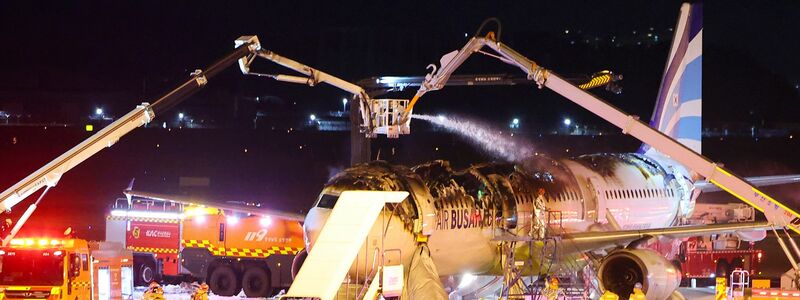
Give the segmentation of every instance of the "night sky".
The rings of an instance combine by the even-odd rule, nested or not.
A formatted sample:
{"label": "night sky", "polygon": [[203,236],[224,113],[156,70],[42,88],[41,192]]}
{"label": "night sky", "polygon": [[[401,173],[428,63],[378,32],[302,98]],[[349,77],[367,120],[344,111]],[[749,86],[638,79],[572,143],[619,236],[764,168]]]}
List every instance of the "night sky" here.
{"label": "night sky", "polygon": [[[111,114],[122,114],[135,104],[169,89],[197,68],[201,68],[230,50],[235,37],[257,33],[265,47],[351,81],[378,75],[425,75],[425,65],[435,62],[445,53],[460,48],[484,18],[495,16],[502,20],[503,41],[540,63],[562,74],[589,74],[606,68],[625,75],[623,96],[601,95],[628,111],[646,117],[651,111],[672,33],[665,30],[673,26],[678,15],[679,1],[631,1],[529,2],[503,5],[487,2],[385,2],[343,3],[336,1],[318,3],[258,1],[203,1],[168,3],[160,1],[87,1],[44,3],[27,1],[2,1],[0,12],[0,36],[5,42],[0,54],[0,91],[18,93],[34,90],[78,92],[98,96],[85,96],[68,101],[86,111],[98,105]],[[791,1],[750,2],[712,1],[705,4],[706,102],[708,110],[706,121],[738,121],[754,113],[767,120],[786,121],[799,114],[796,84],[800,84],[800,61],[794,57],[800,50],[799,4]],[[299,102],[297,110],[315,111],[336,109],[342,92],[328,87],[312,89],[253,78],[243,78],[233,67],[203,93],[184,106],[214,107],[227,100],[209,95],[272,95]],[[535,121],[548,124],[560,114],[577,114],[593,124],[602,122],[570,104],[555,98]],[[472,58],[462,72],[517,72],[485,57]],[[631,41],[618,48],[603,44],[612,36],[621,41],[650,33],[659,35],[659,44],[636,47]],[[66,101],[62,97],[23,97],[26,111],[47,115],[40,108]],[[458,111],[462,99],[444,99],[418,107],[423,111]],[[499,109],[484,118],[509,118],[520,108],[538,109],[536,105],[511,101],[508,109]],[[485,97],[531,98],[529,91],[504,90],[499,94],[479,94]],[[467,103],[464,113],[484,112],[481,103]],[[287,70],[265,64],[262,71],[274,72]],[[772,98],[753,102],[751,97]],[[15,101],[6,97],[0,103]],[[595,37],[602,42],[595,47]]]}
{"label": "night sky", "polygon": [[[81,125],[98,106],[111,116],[120,116],[142,101],[149,101],[186,79],[191,70],[203,67],[230,51],[237,36],[258,34],[263,47],[353,82],[370,76],[393,75],[423,76],[426,67],[448,52],[462,47],[484,19],[497,16],[502,23],[502,41],[544,66],[566,76],[581,76],[608,69],[624,75],[622,95],[597,90],[598,95],[630,113],[650,118],[680,5],[679,1],[362,1],[351,3],[336,1],[27,1],[1,1],[0,14],[0,109],[21,111],[40,123]],[[157,120],[171,120],[181,111],[221,123],[222,131],[183,134],[138,132],[67,175],[47,201],[40,220],[66,212],[75,214],[64,221],[99,226],[105,208],[133,176],[144,186],[172,181],[183,174],[215,174],[215,187],[224,187],[226,194],[249,195],[258,200],[273,198],[275,207],[297,210],[306,209],[326,178],[347,165],[346,133],[303,140],[306,135],[273,141],[267,136],[241,132],[257,112],[273,110],[273,106],[245,102],[256,97],[275,99],[284,106],[276,111],[301,120],[310,114],[340,109],[344,92],[328,86],[308,87],[242,76],[234,66],[209,83],[207,88]],[[793,1],[712,1],[704,3],[704,127],[789,128],[797,135],[800,106],[800,3]],[[611,126],[553,93],[526,86],[495,88],[450,88],[425,96],[414,113],[465,115],[504,127],[513,118],[520,118],[527,133],[545,132],[558,125],[564,116],[599,129]],[[12,148],[7,142],[18,134],[7,128],[0,132],[0,163],[10,167],[0,174],[1,186],[9,186],[87,136],[82,131],[49,132],[23,149]],[[800,173],[795,155],[800,148],[796,140],[787,148],[781,140],[746,147],[750,157],[766,157],[778,149],[767,164],[757,164],[755,159],[729,165],[750,175]],[[517,69],[477,55],[457,73],[519,73]],[[248,160],[240,157],[243,148],[279,151],[285,144],[292,149],[303,146],[314,151]],[[486,156],[457,153],[444,157],[427,154],[402,163],[416,163],[423,159],[461,159],[463,164]],[[737,158],[722,141],[715,141],[716,160]],[[623,149],[603,146],[585,149],[586,153],[600,151],[634,151],[638,142],[628,141]],[[425,147],[462,146],[464,142],[448,136],[443,142],[419,142]],[[256,64],[257,72],[294,74],[289,70],[264,63]],[[593,141],[556,140],[579,150]],[[287,173],[293,162],[302,163],[308,174]],[[295,191],[279,189],[298,182],[312,182]],[[159,160],[154,145],[173,152]],[[403,140],[400,149],[423,149],[409,144],[413,136]],[[800,197],[793,188],[783,193],[796,201]],[[291,204],[284,199],[305,199]],[[409,97],[408,92],[391,96]],[[210,170],[196,169],[207,164]],[[241,175],[259,173],[259,177]]]}

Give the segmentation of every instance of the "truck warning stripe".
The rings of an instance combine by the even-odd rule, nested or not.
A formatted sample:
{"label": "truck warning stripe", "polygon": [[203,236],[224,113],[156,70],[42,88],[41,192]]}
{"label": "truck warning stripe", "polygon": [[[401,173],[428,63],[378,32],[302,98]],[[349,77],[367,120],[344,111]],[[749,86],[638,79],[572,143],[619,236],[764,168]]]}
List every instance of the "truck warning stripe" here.
{"label": "truck warning stripe", "polygon": [[216,247],[208,240],[182,240],[183,246],[189,248],[204,248],[209,250],[213,255],[218,256],[252,257],[265,258],[273,254],[294,255],[299,252],[303,248],[289,247],[282,247],[274,246],[267,249],[230,248]]}
{"label": "truck warning stripe", "polygon": [[141,247],[129,246],[128,249],[134,251],[138,252],[159,253],[172,254],[176,254],[178,253],[178,249],[165,248],[145,247]]}

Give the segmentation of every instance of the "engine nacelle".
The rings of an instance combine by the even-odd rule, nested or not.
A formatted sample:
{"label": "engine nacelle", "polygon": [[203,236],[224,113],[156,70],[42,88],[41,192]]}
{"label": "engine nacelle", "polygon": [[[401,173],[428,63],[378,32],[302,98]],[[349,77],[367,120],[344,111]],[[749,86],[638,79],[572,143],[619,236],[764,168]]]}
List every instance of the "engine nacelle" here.
{"label": "engine nacelle", "polygon": [[679,286],[681,279],[680,271],[669,261],[658,253],[651,250],[636,249],[630,250],[626,249],[613,252],[604,258],[598,271],[599,280],[604,290],[609,290],[621,296],[629,296],[637,282],[641,283],[648,299],[667,299]]}

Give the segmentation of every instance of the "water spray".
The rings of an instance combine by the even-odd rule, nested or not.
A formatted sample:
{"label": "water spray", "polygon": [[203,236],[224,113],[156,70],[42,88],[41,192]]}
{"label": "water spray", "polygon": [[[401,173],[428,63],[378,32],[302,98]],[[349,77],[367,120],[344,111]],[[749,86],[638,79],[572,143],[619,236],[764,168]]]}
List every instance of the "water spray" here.
{"label": "water spray", "polygon": [[435,116],[415,114],[411,118],[423,120],[443,127],[450,131],[468,139],[469,141],[495,156],[513,162],[520,162],[524,159],[534,154],[533,146],[526,142],[513,138],[509,135],[504,135],[500,130],[482,122],[465,118],[444,116],[443,115]]}

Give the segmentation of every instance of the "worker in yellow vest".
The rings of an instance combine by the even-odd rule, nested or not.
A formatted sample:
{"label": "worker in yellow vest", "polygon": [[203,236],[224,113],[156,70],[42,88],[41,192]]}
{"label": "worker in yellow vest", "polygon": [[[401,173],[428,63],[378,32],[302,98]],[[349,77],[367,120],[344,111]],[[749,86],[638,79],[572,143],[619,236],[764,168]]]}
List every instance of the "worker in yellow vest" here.
{"label": "worker in yellow vest", "polygon": [[600,300],[619,300],[619,296],[609,290],[606,290],[600,298]]}
{"label": "worker in yellow vest", "polygon": [[634,287],[633,292],[630,294],[629,299],[634,300],[643,300],[647,299],[642,289],[642,284],[637,282]]}
{"label": "worker in yellow vest", "polygon": [[545,284],[546,286],[542,293],[545,297],[545,299],[549,300],[553,300],[558,299],[559,293],[560,292],[559,287],[559,282],[557,278],[558,277],[553,276],[550,280],[545,280]]}
{"label": "worker in yellow vest", "polygon": [[144,294],[143,296],[143,300],[165,300],[163,288],[157,282],[153,281],[150,285],[148,289]]}

